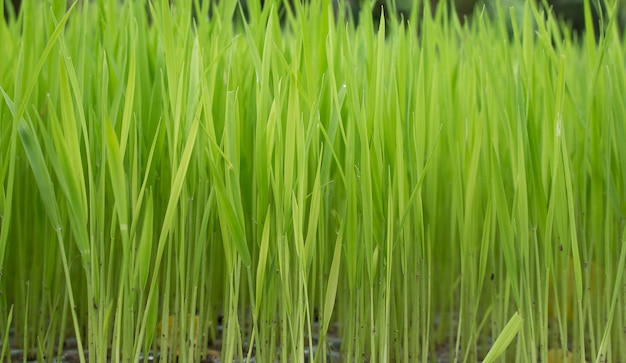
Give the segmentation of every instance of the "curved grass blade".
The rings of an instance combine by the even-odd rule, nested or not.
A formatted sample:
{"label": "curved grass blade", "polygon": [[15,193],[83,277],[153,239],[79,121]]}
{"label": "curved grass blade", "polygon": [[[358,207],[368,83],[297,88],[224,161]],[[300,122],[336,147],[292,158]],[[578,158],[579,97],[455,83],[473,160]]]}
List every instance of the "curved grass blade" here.
{"label": "curved grass blade", "polygon": [[[128,197],[127,186],[121,151],[113,126],[110,122],[106,122],[106,137],[107,149],[110,159],[107,163],[115,201],[119,222],[119,228],[125,236],[128,236]],[[129,245],[124,242],[125,255],[129,256]]]}
{"label": "curved grass blade", "polygon": [[342,238],[343,234],[340,230],[335,245],[331,266],[328,277],[328,283],[324,303],[323,323],[322,334],[326,334],[328,328],[336,300],[336,296],[339,278],[341,256]]}
{"label": "curved grass blade", "polygon": [[59,210],[53,185],[43,154],[41,147],[31,127],[22,119],[18,126],[18,132],[28,159],[40,192],[41,197],[48,216],[55,230],[61,229],[60,221]]}
{"label": "curved grass blade", "polygon": [[482,363],[489,363],[493,362],[502,355],[511,342],[515,337],[522,326],[523,320],[519,313],[517,311],[511,318],[500,334],[487,354],[484,359]]}

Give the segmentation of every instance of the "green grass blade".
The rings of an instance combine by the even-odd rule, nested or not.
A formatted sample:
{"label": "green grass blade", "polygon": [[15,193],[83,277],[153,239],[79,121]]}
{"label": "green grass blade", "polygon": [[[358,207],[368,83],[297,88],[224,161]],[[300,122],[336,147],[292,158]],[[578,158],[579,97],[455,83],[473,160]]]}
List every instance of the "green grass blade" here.
{"label": "green grass blade", "polygon": [[48,216],[54,229],[60,230],[61,226],[59,211],[53,184],[48,170],[45,161],[41,147],[37,139],[31,126],[30,127],[23,119],[18,126],[18,131],[25,151],[28,158],[46,210]]}
{"label": "green grass blade", "polygon": [[482,362],[485,363],[489,363],[493,362],[504,353],[507,348],[511,342],[515,337],[521,328],[523,321],[522,317],[516,312],[511,318],[500,334],[493,344],[491,348],[485,357]]}

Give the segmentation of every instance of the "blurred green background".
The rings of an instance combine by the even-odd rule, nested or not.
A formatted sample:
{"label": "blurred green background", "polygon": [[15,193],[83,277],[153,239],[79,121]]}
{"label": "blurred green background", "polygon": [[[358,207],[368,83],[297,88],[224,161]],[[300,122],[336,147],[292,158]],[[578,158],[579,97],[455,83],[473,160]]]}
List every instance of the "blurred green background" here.
{"label": "blurred green background", "polygon": [[[545,1],[553,9],[555,14],[571,25],[574,30],[579,31],[584,30],[584,23],[583,0],[532,0],[540,2]],[[471,15],[475,8],[484,6],[489,9],[494,7],[496,1],[500,1],[505,8],[513,7],[519,9],[523,9],[525,0],[445,0],[452,2],[461,20]],[[391,0],[345,0],[346,4],[356,13],[364,6],[371,6],[374,18],[379,18],[382,9],[389,4]],[[396,8],[400,13],[404,14],[406,19],[414,4],[423,2],[421,0],[395,0]],[[17,14],[23,0],[4,0],[4,6],[5,20],[12,14]],[[595,26],[597,30],[600,19],[600,8],[604,6],[604,0],[589,0],[592,5]],[[622,0],[609,0],[609,2],[618,1],[618,20],[621,28],[626,22],[626,13],[623,5],[626,1]],[[442,0],[423,0],[431,3],[431,7],[435,7]],[[337,3],[341,0],[332,0]],[[287,0],[291,2],[298,0]],[[245,2],[250,0],[241,0]],[[263,2],[266,0],[259,0]]]}
{"label": "blurred green background", "polygon": [[[574,30],[579,32],[584,30],[584,0],[533,0],[540,4],[545,4],[553,10],[554,14],[570,25]],[[454,7],[461,20],[469,18],[475,9],[481,10],[484,6],[487,10],[493,10],[496,6],[496,2],[500,2],[502,8],[506,9],[514,7],[520,15],[520,20],[523,13],[524,4],[526,0],[447,0],[454,4]],[[601,19],[601,13],[606,14],[606,4],[615,4],[617,1],[618,17],[618,21],[621,29],[625,23],[626,17],[624,5],[626,1],[622,0],[589,0],[591,7],[594,23],[595,30],[598,30]],[[398,11],[405,14],[409,14],[416,0],[395,0]],[[383,7],[392,0],[376,0],[375,7]],[[432,8],[436,7],[442,0],[422,0],[430,2]],[[351,3],[356,2],[363,4],[363,0],[349,0]]]}
{"label": "blurred green background", "polygon": [[[522,18],[525,1],[534,1],[548,5],[556,15],[570,25],[574,32],[582,32],[585,27],[583,5],[585,0],[395,0],[397,12],[407,18],[415,4],[423,4],[427,1],[431,3],[431,8],[434,8],[443,1],[447,1],[451,3],[462,21],[470,18],[475,9],[480,10],[484,8],[491,13],[495,8],[496,2],[500,2],[501,6],[505,9],[512,7],[516,9],[519,15],[518,19]],[[589,0],[592,7],[592,14],[594,18],[594,26],[597,36],[601,17],[600,13],[607,13],[601,9],[606,8],[606,4],[618,4],[618,22],[620,29],[624,30],[626,22],[626,0]],[[343,0],[349,8],[350,7],[353,14],[362,14],[363,9],[369,7],[374,19],[379,19],[383,9],[388,16],[391,11],[385,10],[393,0]],[[3,0],[4,6],[4,16],[7,20],[13,15],[18,15],[22,0]],[[282,0],[291,3],[295,1],[313,1],[311,0]],[[247,0],[241,0],[245,10]],[[336,5],[342,0],[332,0]],[[214,1],[237,1],[235,0],[210,0]],[[268,0],[255,0],[263,3]],[[69,5],[74,0],[67,0]],[[90,0],[77,0],[81,2]]]}

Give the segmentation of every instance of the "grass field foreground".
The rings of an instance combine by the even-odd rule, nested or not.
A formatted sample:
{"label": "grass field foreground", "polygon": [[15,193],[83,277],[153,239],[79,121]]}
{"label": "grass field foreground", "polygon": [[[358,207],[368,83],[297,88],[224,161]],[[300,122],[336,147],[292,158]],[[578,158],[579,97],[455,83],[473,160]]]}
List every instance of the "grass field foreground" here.
{"label": "grass field foreground", "polygon": [[207,14],[209,3],[152,1],[148,19],[145,1],[96,0],[67,7],[65,0],[25,1],[20,16],[0,25],[0,361],[11,360],[10,349],[17,346],[42,363],[62,354],[66,336],[75,337],[80,362],[134,362],[149,352],[160,351],[164,361],[198,362],[219,335],[222,362],[255,356],[258,361],[302,362],[307,353],[317,362],[331,361],[329,338],[341,340],[340,361],[400,362],[449,360],[460,362],[559,362],[559,353],[576,362],[626,362],[626,234],[626,78],[625,47],[611,10],[602,34],[585,33],[579,40],[531,1],[522,9],[496,8],[495,18],[480,10],[463,25],[443,6],[411,16],[419,32],[391,18],[382,26],[363,15],[357,28],[326,0],[294,8],[280,23],[275,4],[251,1],[246,22],[235,2],[221,1],[207,17],[190,18],[192,5]]}

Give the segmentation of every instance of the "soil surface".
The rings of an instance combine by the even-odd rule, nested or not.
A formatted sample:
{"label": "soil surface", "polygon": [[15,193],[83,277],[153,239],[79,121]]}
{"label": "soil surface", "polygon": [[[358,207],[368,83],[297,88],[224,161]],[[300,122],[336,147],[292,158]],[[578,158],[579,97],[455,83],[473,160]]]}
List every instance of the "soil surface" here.
{"label": "soil surface", "polygon": [[[333,362],[342,362],[344,359],[340,356],[341,346],[341,340],[339,336],[337,325],[330,327],[328,334],[326,351],[327,353],[326,361],[330,363]],[[223,330],[222,319],[218,319],[217,336],[215,340],[208,345],[204,357],[199,363],[221,363],[222,335]],[[65,340],[62,353],[55,352],[55,357],[48,362],[61,363],[79,363],[80,361],[76,341],[73,337]],[[7,362],[22,362],[33,363],[37,362],[37,350],[31,351],[24,361],[24,351],[18,348],[19,346],[13,337],[13,333],[11,330],[9,339],[10,345],[9,354],[11,359]],[[430,363],[447,363],[453,361],[451,354],[452,350],[448,343],[437,344],[433,356],[429,360]],[[308,344],[305,344],[304,353],[304,361],[308,362],[312,361],[312,356],[316,354],[319,341],[317,336],[314,333],[312,339],[313,344],[312,351]],[[142,354],[138,363],[158,362],[162,361],[159,352],[151,352],[146,356]],[[483,358],[492,342],[489,341],[482,349],[478,349],[478,355]],[[247,363],[257,363],[255,352],[253,348],[251,358]],[[317,331],[318,326],[314,326],[312,331]],[[244,354],[248,348],[244,347]],[[280,353],[277,348],[278,357]],[[0,344],[0,352],[2,347]]]}

